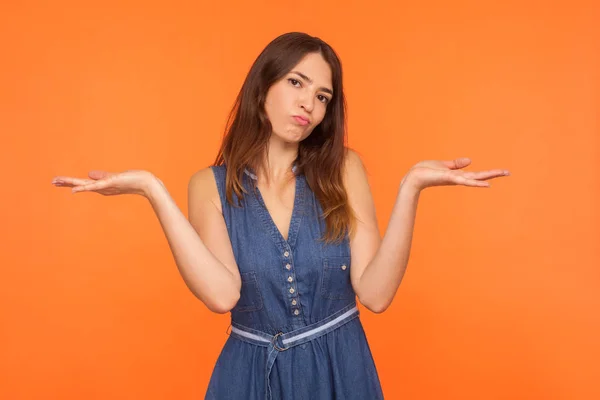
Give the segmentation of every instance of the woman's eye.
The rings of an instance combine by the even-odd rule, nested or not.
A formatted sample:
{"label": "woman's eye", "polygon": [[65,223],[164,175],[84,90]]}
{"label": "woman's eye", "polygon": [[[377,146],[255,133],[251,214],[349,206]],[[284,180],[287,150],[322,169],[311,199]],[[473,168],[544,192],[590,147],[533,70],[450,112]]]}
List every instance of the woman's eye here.
{"label": "woman's eye", "polygon": [[[326,96],[320,95],[318,96],[321,102],[325,104],[328,104],[329,100]],[[290,83],[296,87],[300,87],[298,86],[295,85],[301,83],[297,80],[292,78],[287,79]]]}

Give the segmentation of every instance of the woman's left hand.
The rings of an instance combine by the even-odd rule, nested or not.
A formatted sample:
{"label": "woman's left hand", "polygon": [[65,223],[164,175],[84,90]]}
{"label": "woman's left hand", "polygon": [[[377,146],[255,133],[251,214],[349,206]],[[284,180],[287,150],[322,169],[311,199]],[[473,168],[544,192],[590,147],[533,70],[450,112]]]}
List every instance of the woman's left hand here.
{"label": "woman's left hand", "polygon": [[410,183],[413,187],[419,191],[428,187],[436,186],[457,185],[480,187],[490,187],[489,183],[484,181],[495,178],[510,175],[509,170],[498,169],[483,171],[462,171],[461,169],[471,164],[470,158],[458,158],[451,161],[442,161],[432,160],[422,161],[414,165],[409,171],[402,181],[402,183]]}

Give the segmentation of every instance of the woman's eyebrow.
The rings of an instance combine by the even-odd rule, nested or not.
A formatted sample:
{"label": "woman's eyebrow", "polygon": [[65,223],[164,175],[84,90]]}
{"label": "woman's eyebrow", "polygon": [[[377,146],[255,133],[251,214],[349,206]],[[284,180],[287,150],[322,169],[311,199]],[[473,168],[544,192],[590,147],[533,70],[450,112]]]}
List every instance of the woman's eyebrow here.
{"label": "woman's eyebrow", "polygon": [[[314,82],[312,80],[304,74],[300,72],[296,71],[290,71],[298,75],[310,83]],[[322,87],[318,89],[322,91],[323,91],[332,95],[333,95],[333,91],[332,90],[325,87]]]}

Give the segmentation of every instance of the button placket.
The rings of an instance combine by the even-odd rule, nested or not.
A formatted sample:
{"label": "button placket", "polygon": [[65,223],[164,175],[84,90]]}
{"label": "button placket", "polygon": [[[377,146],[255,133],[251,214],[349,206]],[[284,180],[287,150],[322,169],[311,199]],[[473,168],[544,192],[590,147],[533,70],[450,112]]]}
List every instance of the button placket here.
{"label": "button placket", "polygon": [[[294,280],[294,273],[292,270],[292,266],[293,262],[290,259],[290,254],[289,250],[285,250],[283,254],[284,258],[286,258],[284,269],[289,272],[286,279],[288,283],[287,288],[288,288],[288,292],[292,295],[291,300],[291,306],[297,306],[299,303],[296,296],[294,296],[296,289],[293,284]],[[291,311],[296,317],[301,313],[297,307],[292,307]]]}

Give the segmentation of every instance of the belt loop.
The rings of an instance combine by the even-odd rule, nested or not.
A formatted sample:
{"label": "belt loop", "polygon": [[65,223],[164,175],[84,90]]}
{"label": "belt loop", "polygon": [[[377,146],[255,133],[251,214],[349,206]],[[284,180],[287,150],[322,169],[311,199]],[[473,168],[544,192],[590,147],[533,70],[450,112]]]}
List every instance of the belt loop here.
{"label": "belt loop", "polygon": [[277,343],[277,338],[282,335],[283,335],[283,332],[279,332],[274,336],[273,337],[271,341],[275,349],[279,351],[284,351],[288,349],[289,349],[289,347],[285,348],[282,348],[278,347]]}

